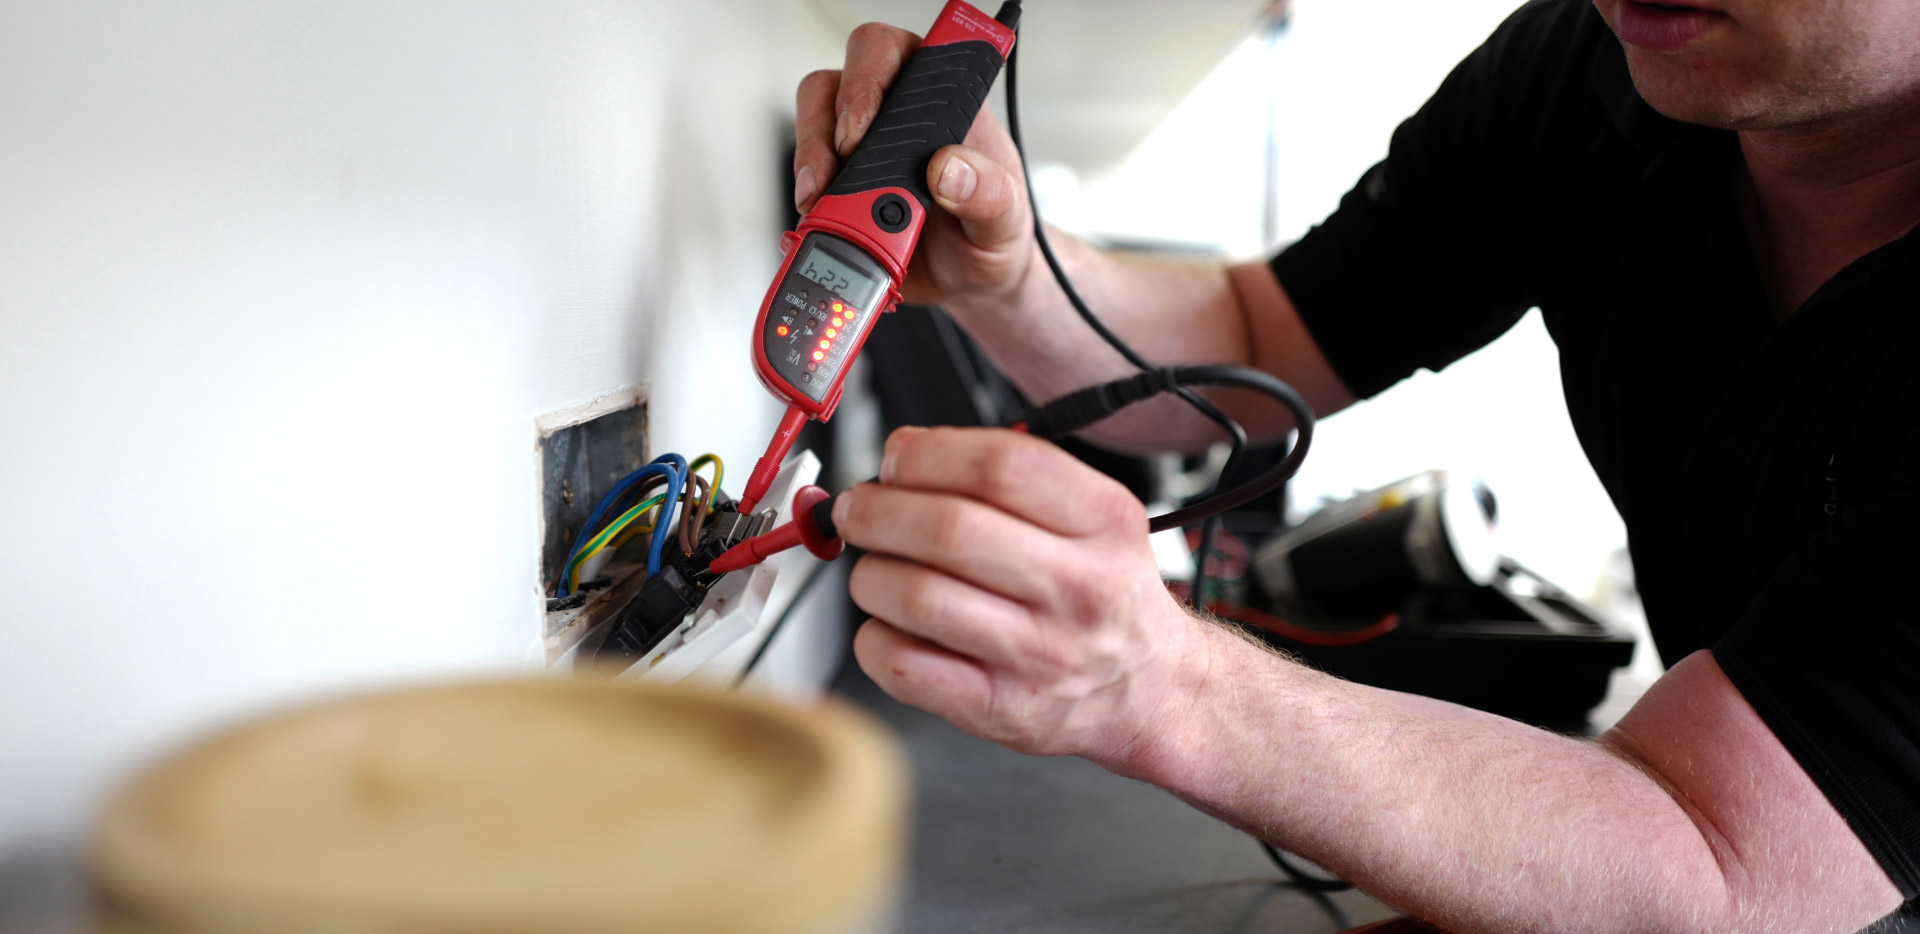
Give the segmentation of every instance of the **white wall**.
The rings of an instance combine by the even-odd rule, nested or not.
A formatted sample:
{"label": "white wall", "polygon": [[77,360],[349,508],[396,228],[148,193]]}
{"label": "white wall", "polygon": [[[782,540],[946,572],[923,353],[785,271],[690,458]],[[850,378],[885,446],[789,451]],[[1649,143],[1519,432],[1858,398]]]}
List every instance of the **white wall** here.
{"label": "white wall", "polygon": [[0,697],[0,852],[72,833],[108,779],[160,744],[259,702],[399,675],[520,667],[537,635],[535,417],[628,386],[651,384],[654,448],[732,453],[742,479],[775,414],[747,365],[746,332],[777,258],[779,133],[799,76],[840,53],[799,2],[415,2],[251,0],[173,4],[0,1]]}

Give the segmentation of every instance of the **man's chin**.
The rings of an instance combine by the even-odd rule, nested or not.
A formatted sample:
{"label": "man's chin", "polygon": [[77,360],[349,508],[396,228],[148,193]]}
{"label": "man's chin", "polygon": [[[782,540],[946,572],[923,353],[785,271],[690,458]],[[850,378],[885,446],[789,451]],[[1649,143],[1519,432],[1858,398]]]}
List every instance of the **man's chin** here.
{"label": "man's chin", "polygon": [[1716,69],[1628,48],[1626,57],[1633,82],[1642,99],[1657,112],[1673,120],[1725,130],[1745,130],[1765,128],[1768,108],[1754,104],[1752,93],[1744,93],[1727,77],[1716,75]]}

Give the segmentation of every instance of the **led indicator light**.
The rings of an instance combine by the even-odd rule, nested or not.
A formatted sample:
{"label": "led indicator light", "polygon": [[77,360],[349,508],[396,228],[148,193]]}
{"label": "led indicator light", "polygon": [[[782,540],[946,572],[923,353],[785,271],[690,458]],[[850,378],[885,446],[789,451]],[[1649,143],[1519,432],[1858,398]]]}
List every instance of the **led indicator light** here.
{"label": "led indicator light", "polygon": [[828,328],[826,332],[827,338],[832,338],[837,337],[837,330],[832,328]]}
{"label": "led indicator light", "polygon": [[843,322],[842,318],[838,317],[831,318],[831,325],[836,328],[842,326]]}
{"label": "led indicator light", "polygon": [[824,339],[819,341],[819,347],[823,350],[827,350],[830,346],[830,341]]}
{"label": "led indicator light", "polygon": [[816,351],[811,355],[815,361],[820,361],[824,359],[825,354],[820,351]]}
{"label": "led indicator light", "polygon": [[844,315],[847,320],[852,320],[856,315],[856,310],[852,308],[848,308],[844,310]]}
{"label": "led indicator light", "polygon": [[838,302],[834,302],[831,307],[831,310],[836,313],[843,311],[844,307],[843,303]]}
{"label": "led indicator light", "polygon": [[781,325],[777,327],[776,333],[780,336],[787,336],[790,332],[789,326]]}

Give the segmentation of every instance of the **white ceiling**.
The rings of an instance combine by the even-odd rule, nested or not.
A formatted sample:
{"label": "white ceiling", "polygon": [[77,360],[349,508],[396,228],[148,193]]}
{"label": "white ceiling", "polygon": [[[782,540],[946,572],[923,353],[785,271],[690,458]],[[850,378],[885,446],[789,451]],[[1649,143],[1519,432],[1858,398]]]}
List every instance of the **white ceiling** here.
{"label": "white ceiling", "polygon": [[[1035,160],[1068,162],[1084,175],[1095,173],[1124,157],[1225,55],[1264,21],[1268,12],[1283,5],[1275,0],[1035,0],[1025,3],[1021,31],[1021,101],[1026,143]],[[882,20],[923,34],[939,10],[940,0],[805,0],[836,34],[845,34],[862,22]],[[988,13],[997,11],[997,0],[973,1]]]}

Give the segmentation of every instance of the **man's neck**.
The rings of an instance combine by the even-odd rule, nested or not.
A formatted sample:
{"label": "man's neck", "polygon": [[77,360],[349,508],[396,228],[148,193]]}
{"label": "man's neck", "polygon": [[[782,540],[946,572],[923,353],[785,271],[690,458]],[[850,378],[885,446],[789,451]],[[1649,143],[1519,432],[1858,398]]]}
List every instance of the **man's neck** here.
{"label": "man's neck", "polygon": [[1746,218],[1766,289],[1778,318],[1790,316],[1828,279],[1868,252],[1905,234],[1920,221],[1920,100],[1903,106],[1803,127],[1739,133],[1747,174]]}

